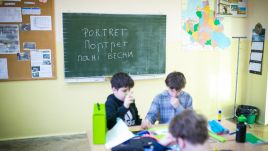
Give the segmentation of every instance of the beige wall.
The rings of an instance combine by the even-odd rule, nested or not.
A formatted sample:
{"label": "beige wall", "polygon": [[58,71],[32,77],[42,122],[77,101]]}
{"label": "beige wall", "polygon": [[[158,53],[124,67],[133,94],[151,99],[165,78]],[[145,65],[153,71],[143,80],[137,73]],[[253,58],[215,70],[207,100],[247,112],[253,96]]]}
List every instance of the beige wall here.
{"label": "beige wall", "polygon": [[[17,138],[76,133],[82,133],[86,132],[91,124],[91,120],[92,106],[94,102],[104,102],[107,95],[111,93],[109,81],[100,83],[65,83],[64,80],[62,27],[62,12],[112,13],[127,14],[167,14],[166,67],[166,73],[176,70],[184,73],[187,79],[186,91],[190,92],[194,100],[194,107],[197,111],[206,115],[209,119],[216,118],[217,109],[223,109],[223,118],[232,117],[233,112],[235,79],[237,47],[237,40],[232,40],[232,44],[229,48],[222,50],[185,51],[181,44],[182,40],[181,33],[182,31],[180,17],[181,9],[180,0],[170,0],[168,1],[160,0],[77,0],[75,1],[55,0],[57,60],[57,80],[49,80],[6,82],[0,82],[0,140]],[[137,105],[142,118],[143,118],[147,112],[153,97],[158,93],[165,89],[164,78],[156,79],[135,81],[134,93]],[[256,75],[247,75],[249,50],[249,40],[245,40],[241,42],[241,57],[239,77],[238,103],[248,99],[251,96],[245,95],[250,92],[247,82],[251,85],[248,77]],[[230,37],[235,36],[243,36],[248,35],[252,27],[248,28],[248,18],[234,18],[226,17],[224,21],[226,34]],[[260,88],[264,89],[262,84],[256,84],[256,92]],[[265,103],[259,102],[258,107]],[[259,93],[253,94],[256,98]],[[265,119],[263,113],[261,118]],[[252,25],[256,23],[253,20]],[[254,5],[257,0],[253,1]]]}
{"label": "beige wall", "polygon": [[[250,0],[249,3],[249,29],[251,30],[248,30],[250,37],[252,33],[252,30],[259,21],[262,24],[263,28],[266,28],[266,32],[265,37],[266,37],[264,49],[263,64],[262,71],[262,75],[250,74],[245,74],[247,86],[246,87],[246,93],[244,93],[245,97],[244,102],[247,104],[253,105],[258,107],[261,111],[260,116],[258,120],[261,124],[262,123],[268,124],[268,119],[267,121],[268,116],[267,109],[268,111],[267,104],[267,81],[268,63],[268,59],[267,61],[268,55],[267,51],[268,49],[268,40],[267,42],[268,36],[267,32],[268,22],[267,16],[268,11],[266,6],[268,6],[268,1],[256,0]],[[265,119],[266,116],[266,121]]]}

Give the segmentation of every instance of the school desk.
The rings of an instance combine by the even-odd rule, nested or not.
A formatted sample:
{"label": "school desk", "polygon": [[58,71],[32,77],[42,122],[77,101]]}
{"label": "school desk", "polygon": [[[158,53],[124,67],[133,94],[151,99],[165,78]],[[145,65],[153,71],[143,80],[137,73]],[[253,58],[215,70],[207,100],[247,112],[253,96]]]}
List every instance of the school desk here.
{"label": "school desk", "polygon": [[[248,143],[236,143],[235,138],[235,134],[231,135],[227,134],[222,136],[227,140],[223,143],[217,141],[211,138],[207,141],[206,145],[212,150],[217,151],[223,150],[228,151],[232,150],[233,151],[268,151],[268,143],[264,144],[259,144],[255,145]],[[107,149],[106,150],[105,145],[97,145],[93,144],[92,140],[92,136],[91,132],[88,132],[88,139],[91,151],[109,151],[109,149]],[[258,127],[253,126],[252,128],[247,127],[247,132],[250,132],[254,134],[259,137],[263,137],[264,133],[263,135],[264,132],[259,131]],[[232,122],[225,120],[224,119],[221,123],[222,125],[232,131],[235,131],[236,127],[236,125]],[[134,126],[129,128],[132,131],[136,131],[141,130],[140,126]],[[164,125],[155,125],[157,127],[162,126]],[[266,140],[268,139],[266,138],[265,138]]]}

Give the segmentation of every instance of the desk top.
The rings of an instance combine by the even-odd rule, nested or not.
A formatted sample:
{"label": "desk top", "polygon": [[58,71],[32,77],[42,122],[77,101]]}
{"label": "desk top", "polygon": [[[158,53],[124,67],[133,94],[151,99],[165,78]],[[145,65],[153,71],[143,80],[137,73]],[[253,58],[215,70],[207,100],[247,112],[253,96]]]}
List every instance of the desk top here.
{"label": "desk top", "polygon": [[[225,150],[244,151],[250,151],[254,150],[259,151],[267,151],[268,149],[268,143],[266,144],[258,144],[256,145],[248,143],[237,143],[235,140],[235,135],[224,135],[227,141],[223,143],[218,142],[214,140],[210,139],[207,141],[207,145],[210,149],[215,151],[218,150]],[[107,149],[106,150],[105,145],[97,145],[93,144],[91,132],[90,130],[88,133],[88,139],[91,151],[109,151],[109,149]],[[236,127],[237,126],[233,123],[229,121],[225,120],[224,119],[221,123],[222,125],[232,131],[235,131]],[[257,134],[256,131],[253,126],[253,128],[247,128],[247,132],[250,132],[258,136],[259,137],[263,137]],[[130,127],[128,128],[132,131],[139,131],[143,129],[139,126],[132,126],[134,127]],[[155,125],[155,127],[159,127],[166,126],[168,125]]]}

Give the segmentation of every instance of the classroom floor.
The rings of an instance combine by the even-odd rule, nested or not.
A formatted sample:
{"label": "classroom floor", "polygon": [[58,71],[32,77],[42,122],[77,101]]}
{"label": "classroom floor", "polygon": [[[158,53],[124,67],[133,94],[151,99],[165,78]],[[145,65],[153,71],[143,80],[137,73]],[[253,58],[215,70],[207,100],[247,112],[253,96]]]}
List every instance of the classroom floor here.
{"label": "classroom floor", "polygon": [[6,141],[0,141],[0,151],[90,151],[87,136],[86,134],[76,134],[78,135],[58,136],[39,138],[35,138],[25,139]]}

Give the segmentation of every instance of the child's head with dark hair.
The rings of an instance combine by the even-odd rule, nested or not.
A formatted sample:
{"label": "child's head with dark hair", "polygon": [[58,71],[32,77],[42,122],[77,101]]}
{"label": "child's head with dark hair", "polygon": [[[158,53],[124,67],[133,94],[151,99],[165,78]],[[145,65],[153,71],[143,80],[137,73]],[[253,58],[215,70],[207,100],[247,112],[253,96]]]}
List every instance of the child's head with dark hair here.
{"label": "child's head with dark hair", "polygon": [[[134,87],[134,82],[132,78],[126,73],[122,72],[118,72],[112,76],[111,82],[111,86],[113,91],[113,93],[115,96],[117,98],[122,101],[124,101],[127,95],[132,96],[132,92],[129,90]],[[127,98],[129,98],[128,96]],[[134,100],[133,98],[132,100]]]}
{"label": "child's head with dark hair", "polygon": [[134,82],[132,78],[126,73],[122,72],[119,72],[117,73],[112,76],[111,83],[111,87],[117,89],[124,87],[131,88],[135,87],[134,86]]}
{"label": "child's head with dark hair", "polygon": [[165,80],[166,86],[170,88],[170,89],[174,89],[178,91],[185,87],[186,83],[186,80],[184,75],[182,74],[184,73],[178,72],[172,72],[169,74],[168,75]]}
{"label": "child's head with dark hair", "polygon": [[195,111],[186,109],[188,110],[185,110],[181,113],[175,116],[172,120],[169,125],[169,132],[171,133],[173,137],[177,139],[180,138],[189,142],[194,145],[199,144],[204,144],[208,137],[207,121],[205,117],[201,115],[196,113]]}

